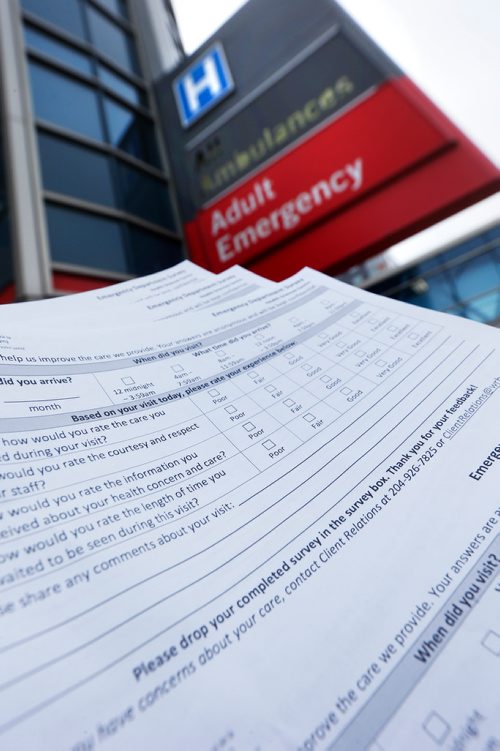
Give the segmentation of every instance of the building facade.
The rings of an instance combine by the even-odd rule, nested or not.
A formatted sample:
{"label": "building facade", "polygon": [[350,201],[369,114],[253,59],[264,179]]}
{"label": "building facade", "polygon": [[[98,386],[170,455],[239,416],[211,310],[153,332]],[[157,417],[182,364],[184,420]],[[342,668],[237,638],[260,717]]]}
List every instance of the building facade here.
{"label": "building facade", "polygon": [[424,307],[500,327],[500,223],[495,223],[422,257],[417,261],[379,273],[357,267],[342,276],[342,280],[362,287],[372,292]]}
{"label": "building facade", "polygon": [[152,86],[155,77],[177,64],[183,54],[172,9],[168,0],[1,0],[0,13],[0,301],[41,298],[67,291],[80,291],[162,269],[183,260],[184,252],[169,176],[167,158],[159,131]]}

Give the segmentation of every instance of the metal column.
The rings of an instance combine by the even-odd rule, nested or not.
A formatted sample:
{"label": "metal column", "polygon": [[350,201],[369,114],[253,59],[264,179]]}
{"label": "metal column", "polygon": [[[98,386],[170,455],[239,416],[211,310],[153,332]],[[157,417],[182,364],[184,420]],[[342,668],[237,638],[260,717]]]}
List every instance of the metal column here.
{"label": "metal column", "polygon": [[34,122],[22,30],[21,12],[18,0],[0,0],[0,95],[2,123],[4,134],[6,172],[17,297],[21,300],[42,298],[52,294],[49,252]]}

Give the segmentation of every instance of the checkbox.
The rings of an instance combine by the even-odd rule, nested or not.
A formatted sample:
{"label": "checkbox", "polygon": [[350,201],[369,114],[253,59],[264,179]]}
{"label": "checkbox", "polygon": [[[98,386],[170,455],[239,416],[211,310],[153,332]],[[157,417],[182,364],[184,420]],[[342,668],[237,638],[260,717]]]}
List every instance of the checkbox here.
{"label": "checkbox", "polygon": [[423,729],[429,737],[433,739],[437,744],[442,745],[451,731],[451,727],[437,712],[433,711],[427,718],[423,724]]}
{"label": "checkbox", "polygon": [[175,365],[171,366],[172,371],[177,373],[182,372],[184,371],[184,367],[181,365]]}
{"label": "checkbox", "polygon": [[386,365],[388,363],[385,360],[381,359],[379,360],[377,360],[375,364],[379,367],[382,367]]}
{"label": "checkbox", "polygon": [[296,403],[293,399],[287,398],[289,399],[285,399],[283,403],[284,403],[285,406],[290,407],[294,406]]}
{"label": "checkbox", "polygon": [[320,377],[320,380],[325,383],[327,383],[331,381],[332,380],[330,376],[326,375],[324,375]]}
{"label": "checkbox", "polygon": [[262,445],[266,450],[270,450],[274,448],[277,445],[271,440],[267,440],[263,442]]}
{"label": "checkbox", "polygon": [[312,365],[311,365],[307,363],[301,366],[304,371],[308,371],[312,369]]}
{"label": "checkbox", "polygon": [[131,377],[122,377],[121,380],[124,385],[131,385],[135,383],[135,380]]}
{"label": "checkbox", "polygon": [[285,358],[289,360],[290,360],[294,359],[295,355],[291,352],[289,352],[285,354]]}
{"label": "checkbox", "polygon": [[243,428],[248,432],[250,432],[255,429],[255,425],[251,422],[246,422],[248,423],[243,424]]}
{"label": "checkbox", "polygon": [[408,337],[409,339],[414,340],[418,338],[418,334],[414,332],[413,332],[408,335]]}
{"label": "checkbox", "polygon": [[303,414],[303,419],[310,423],[314,421],[316,418],[312,413],[308,413],[304,415]]}
{"label": "checkbox", "polygon": [[208,391],[208,394],[212,397],[216,397],[220,395],[220,392],[216,389],[212,389]]}
{"label": "checkbox", "polygon": [[271,393],[275,391],[276,391],[276,386],[272,385],[274,384],[270,384],[266,386],[265,385],[265,390]]}
{"label": "checkbox", "polygon": [[319,338],[323,339],[327,339],[329,335],[325,332],[319,334]]}
{"label": "checkbox", "polygon": [[490,629],[486,634],[482,640],[481,643],[484,647],[494,655],[500,657],[500,634]]}
{"label": "checkbox", "polygon": [[264,335],[262,334],[257,334],[256,337],[257,340],[262,340],[264,339]]}
{"label": "checkbox", "polygon": [[398,329],[397,327],[393,325],[389,325],[388,328],[389,331],[394,332],[398,331]]}
{"label": "checkbox", "polygon": [[372,325],[374,325],[378,323],[378,320],[374,318],[370,319],[369,318],[369,323]]}
{"label": "checkbox", "polygon": [[225,411],[229,414],[234,414],[237,410],[235,406],[233,405],[229,405],[225,407]]}
{"label": "checkbox", "polygon": [[339,348],[344,348],[346,347],[346,343],[344,341],[340,341],[336,343],[336,346]]}
{"label": "checkbox", "polygon": [[361,350],[357,350],[355,354],[359,357],[364,357],[366,354],[367,353]]}
{"label": "checkbox", "polygon": [[248,374],[249,377],[253,379],[257,379],[259,376],[257,372],[255,371],[250,371]]}
{"label": "checkbox", "polygon": [[352,393],[352,391],[350,388],[346,387],[345,387],[341,389],[340,388],[340,393],[347,396],[348,395]]}
{"label": "checkbox", "polygon": [[293,317],[289,319],[292,323],[299,323],[299,318],[297,317]]}

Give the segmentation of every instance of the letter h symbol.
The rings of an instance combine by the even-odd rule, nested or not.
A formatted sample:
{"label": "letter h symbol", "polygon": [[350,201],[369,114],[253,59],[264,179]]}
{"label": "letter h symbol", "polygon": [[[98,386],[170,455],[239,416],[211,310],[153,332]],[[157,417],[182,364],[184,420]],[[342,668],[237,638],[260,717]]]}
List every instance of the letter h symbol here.
{"label": "letter h symbol", "polygon": [[174,90],[181,121],[184,127],[188,127],[224,98],[233,90],[234,86],[229,69],[222,47],[217,44],[194,62],[189,68],[174,81]]}

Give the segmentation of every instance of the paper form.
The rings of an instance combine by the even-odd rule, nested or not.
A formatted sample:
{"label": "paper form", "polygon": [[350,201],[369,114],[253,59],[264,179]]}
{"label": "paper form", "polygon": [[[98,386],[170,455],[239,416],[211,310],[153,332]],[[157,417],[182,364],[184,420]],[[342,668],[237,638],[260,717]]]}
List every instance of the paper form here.
{"label": "paper form", "polygon": [[99,338],[82,326],[77,340],[63,326],[44,333],[30,332],[13,311],[0,348],[0,745],[10,749],[186,749],[278,749],[454,747],[473,725],[485,745],[500,736],[498,691],[499,499],[500,436],[498,432],[500,373],[498,331],[374,296],[306,270],[285,283],[259,286],[236,298],[229,295],[199,311],[172,307],[169,323],[142,318],[136,305],[121,305],[122,325],[116,331],[104,324]]}

